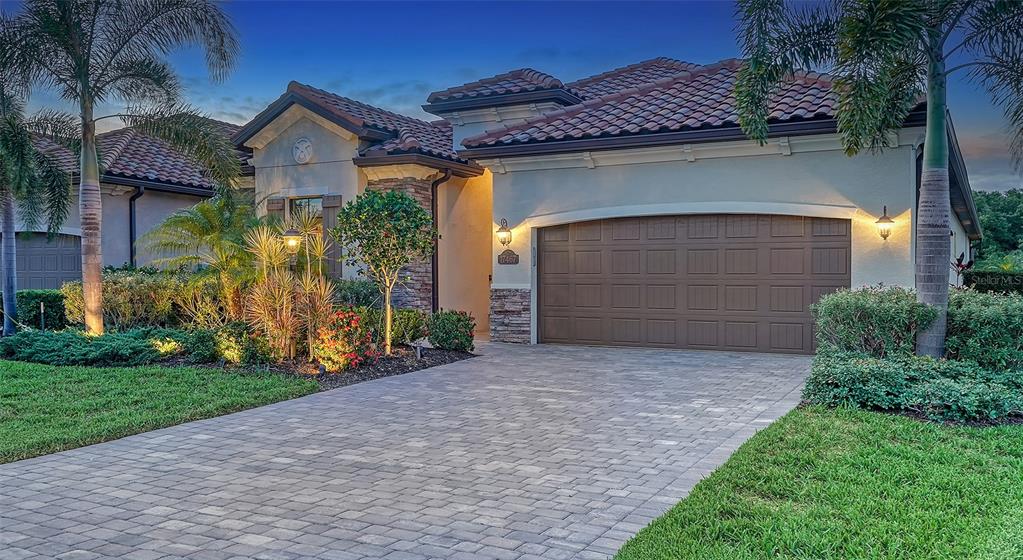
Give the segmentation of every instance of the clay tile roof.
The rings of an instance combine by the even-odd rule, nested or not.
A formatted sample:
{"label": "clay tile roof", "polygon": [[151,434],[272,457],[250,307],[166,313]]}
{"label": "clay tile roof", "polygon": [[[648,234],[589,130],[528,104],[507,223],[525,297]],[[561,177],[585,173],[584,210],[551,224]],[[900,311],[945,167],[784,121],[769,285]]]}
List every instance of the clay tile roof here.
{"label": "clay tile roof", "polygon": [[699,65],[666,57],[659,57],[619,68],[569,83],[566,86],[586,98],[593,98],[612,94],[627,88],[639,86],[661,79],[699,68]]}
{"label": "clay tile roof", "polygon": [[564,87],[563,83],[551,75],[529,68],[521,68],[502,74],[431,93],[427,100],[428,103],[433,103],[458,99],[490,96],[550,89],[559,89]]}
{"label": "clay tile roof", "polygon": [[288,91],[301,95],[356,127],[369,127],[395,136],[370,146],[362,150],[362,155],[386,155],[412,153],[419,153],[465,163],[467,161],[459,157],[453,150],[452,130],[450,124],[445,122],[429,122],[392,112],[298,82],[292,81],[288,87]]}
{"label": "clay tile roof", "polygon": [[[737,126],[738,121],[733,90],[741,60],[729,59],[713,64],[699,67],[635,87],[629,87],[608,95],[586,100],[581,104],[564,108],[507,128],[464,139],[462,144],[469,148],[656,133],[725,126]],[[829,76],[808,72],[799,72],[783,84],[770,102],[769,119],[773,122],[834,116],[838,100]],[[607,77],[593,83],[607,82]]]}
{"label": "clay tile roof", "polygon": [[[173,149],[165,142],[130,127],[126,127],[97,135],[97,147],[103,178],[117,177],[146,180],[180,186],[212,190],[213,186],[201,165]],[[48,139],[40,137],[35,140],[38,149],[55,155],[67,174],[78,173],[79,164],[78,158],[68,150]],[[213,121],[226,137],[230,137],[241,127],[221,121]],[[238,153],[244,164],[245,154]]]}

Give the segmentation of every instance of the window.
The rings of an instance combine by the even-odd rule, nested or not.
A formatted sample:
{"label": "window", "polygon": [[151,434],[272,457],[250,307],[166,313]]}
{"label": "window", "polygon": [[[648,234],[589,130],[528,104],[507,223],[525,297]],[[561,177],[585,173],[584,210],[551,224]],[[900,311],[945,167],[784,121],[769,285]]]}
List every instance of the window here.
{"label": "window", "polygon": [[[315,232],[316,235],[322,235],[322,198],[318,197],[311,197],[307,198],[294,198],[289,200],[289,218],[293,226],[299,229],[311,232]],[[311,222],[306,224],[300,224],[300,216],[308,216],[312,218]]]}

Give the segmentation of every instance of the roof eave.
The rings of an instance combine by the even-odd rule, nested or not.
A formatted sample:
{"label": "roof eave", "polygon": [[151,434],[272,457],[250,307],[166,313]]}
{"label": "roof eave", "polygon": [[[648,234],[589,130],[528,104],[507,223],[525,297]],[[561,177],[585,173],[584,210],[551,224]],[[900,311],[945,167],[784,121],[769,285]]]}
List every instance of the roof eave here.
{"label": "roof eave", "polygon": [[535,103],[547,101],[566,106],[576,105],[582,103],[583,99],[563,88],[551,88],[520,92],[472,97],[466,97],[429,103],[422,105],[423,110],[439,116],[458,111]]}
{"label": "roof eave", "polygon": [[450,169],[453,175],[464,178],[478,176],[484,174],[484,169],[474,164],[455,161],[419,153],[405,153],[401,154],[394,154],[359,156],[352,160],[357,167],[370,167],[407,164],[416,164],[440,170]]}
{"label": "roof eave", "polygon": [[946,113],[946,121],[948,134],[949,154],[949,168],[950,192],[952,208],[970,240],[980,240],[983,236],[978,214],[973,197],[964,158],[961,151],[952,121],[950,113]]}
{"label": "roof eave", "polygon": [[[568,140],[548,141],[469,148],[457,151],[459,156],[466,159],[482,159],[492,157],[505,157],[633,148],[689,143],[745,140],[749,137],[736,125],[722,127],[693,129],[680,131]],[[769,125],[768,137],[792,136],[837,133],[837,121],[832,117],[773,123]],[[911,112],[903,123],[903,127],[912,127],[925,125],[926,112],[920,107]]]}

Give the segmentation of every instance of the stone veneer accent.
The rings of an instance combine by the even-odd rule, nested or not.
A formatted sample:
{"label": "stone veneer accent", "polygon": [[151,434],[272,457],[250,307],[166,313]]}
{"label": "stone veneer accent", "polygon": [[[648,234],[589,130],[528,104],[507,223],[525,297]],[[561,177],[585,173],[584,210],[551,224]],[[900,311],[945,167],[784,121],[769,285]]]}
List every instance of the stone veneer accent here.
{"label": "stone veneer accent", "polygon": [[531,343],[531,290],[527,288],[523,289],[507,288],[492,288],[490,292],[490,314],[489,319],[491,340],[498,342]]}
{"label": "stone veneer accent", "polygon": [[[393,293],[393,301],[396,307],[414,308],[429,312],[432,308],[433,281],[431,271],[431,262],[429,258],[423,261],[413,263],[404,268],[401,274],[401,281]],[[408,194],[418,201],[427,211],[431,210],[432,200],[431,181],[427,179],[419,179],[410,177],[400,178],[372,180],[368,182],[366,189],[384,191],[399,191]]]}

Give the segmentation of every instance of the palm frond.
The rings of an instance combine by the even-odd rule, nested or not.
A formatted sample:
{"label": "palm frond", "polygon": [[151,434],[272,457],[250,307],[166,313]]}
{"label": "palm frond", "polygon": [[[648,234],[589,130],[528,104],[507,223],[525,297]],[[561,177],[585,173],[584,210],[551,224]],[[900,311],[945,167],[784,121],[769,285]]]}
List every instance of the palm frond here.
{"label": "palm frond", "polygon": [[740,0],[737,5],[738,31],[741,49],[746,60],[738,75],[735,87],[736,106],[741,128],[751,138],[761,143],[767,140],[768,129],[769,102],[782,80],[798,69],[811,70],[833,61],[838,12],[827,4],[802,7],[790,7],[781,0]]}
{"label": "palm frond", "polygon": [[151,107],[131,107],[123,118],[126,124],[166,142],[175,149],[205,169],[219,194],[223,194],[235,187],[241,175],[241,161],[233,145],[216,122],[185,104]]}

